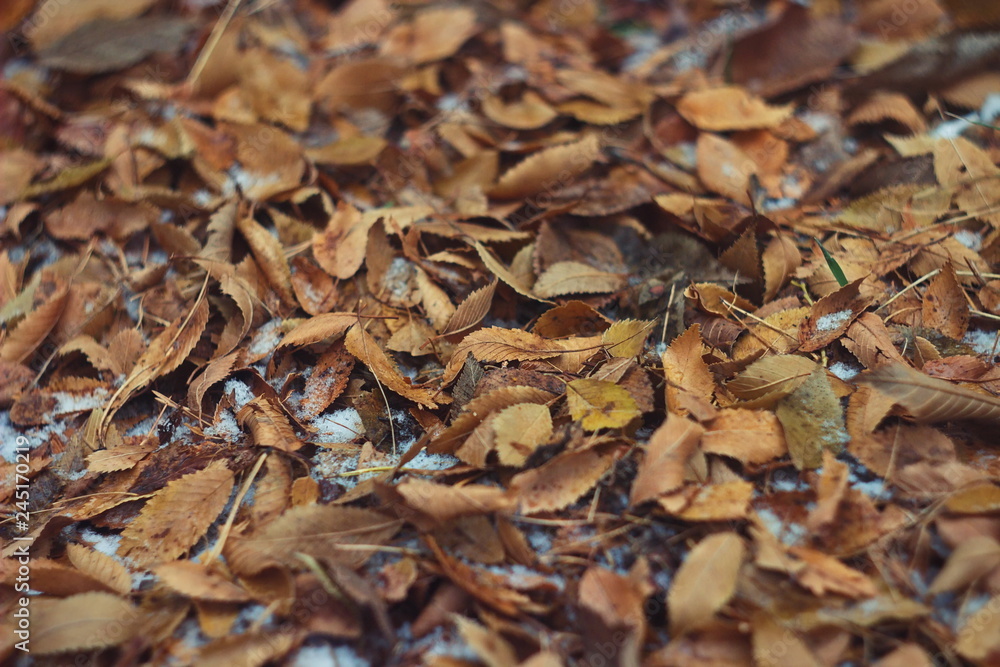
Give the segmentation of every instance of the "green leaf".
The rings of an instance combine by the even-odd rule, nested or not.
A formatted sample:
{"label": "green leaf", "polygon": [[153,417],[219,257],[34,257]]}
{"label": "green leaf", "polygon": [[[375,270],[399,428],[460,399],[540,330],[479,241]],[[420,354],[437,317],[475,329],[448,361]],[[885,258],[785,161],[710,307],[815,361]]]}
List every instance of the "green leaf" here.
{"label": "green leaf", "polygon": [[822,252],[830,270],[840,287],[846,286],[849,282],[839,264],[819,240],[820,239],[814,237],[814,240],[817,244]]}

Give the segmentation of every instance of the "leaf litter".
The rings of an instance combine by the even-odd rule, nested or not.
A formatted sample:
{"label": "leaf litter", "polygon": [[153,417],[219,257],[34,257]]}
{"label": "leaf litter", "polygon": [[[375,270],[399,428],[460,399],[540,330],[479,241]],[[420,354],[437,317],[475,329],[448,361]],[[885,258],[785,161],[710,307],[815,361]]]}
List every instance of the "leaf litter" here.
{"label": "leaf litter", "polygon": [[[992,428],[1000,419],[1000,99],[992,66],[1000,53],[1000,17],[989,4],[962,0],[850,3],[581,2],[473,3],[136,1],[15,2],[0,7],[7,39],[0,47],[0,450],[3,553],[3,661],[20,657],[14,611],[31,607],[31,655],[21,663],[366,665],[995,664],[1000,660],[1000,467]],[[18,545],[30,543],[31,587],[19,587]]]}

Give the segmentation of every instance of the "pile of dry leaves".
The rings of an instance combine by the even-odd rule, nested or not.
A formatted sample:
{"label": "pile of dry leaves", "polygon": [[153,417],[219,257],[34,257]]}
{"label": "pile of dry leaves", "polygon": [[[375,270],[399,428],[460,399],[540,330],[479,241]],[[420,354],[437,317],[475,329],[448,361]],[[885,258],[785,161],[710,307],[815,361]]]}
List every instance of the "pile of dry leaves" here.
{"label": "pile of dry leaves", "polygon": [[974,0],[677,1],[187,0],[15,0],[0,6],[0,270],[0,502],[4,503],[0,657],[14,664],[571,666],[1000,664],[1000,356],[1000,9]]}

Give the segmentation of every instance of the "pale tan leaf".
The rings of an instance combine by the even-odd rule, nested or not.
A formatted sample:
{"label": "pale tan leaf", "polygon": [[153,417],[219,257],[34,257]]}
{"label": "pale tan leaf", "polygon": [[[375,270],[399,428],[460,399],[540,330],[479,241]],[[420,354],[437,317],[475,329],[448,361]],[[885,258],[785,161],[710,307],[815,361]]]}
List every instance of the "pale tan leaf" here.
{"label": "pale tan leaf", "polygon": [[538,296],[546,298],[570,294],[615,292],[625,285],[624,275],[600,270],[590,265],[575,261],[561,261],[553,264],[540,275],[534,285],[533,290]]}
{"label": "pale tan leaf", "polygon": [[500,280],[512,288],[519,294],[528,298],[546,303],[552,303],[532,292],[531,286],[526,277],[506,266],[494,256],[492,252],[481,243],[476,240],[474,247],[487,269],[491,272]]}
{"label": "pale tan leaf", "polygon": [[492,282],[472,292],[458,306],[449,320],[447,325],[442,333],[447,334],[463,331],[479,323],[489,312],[498,280],[493,280]]}
{"label": "pale tan leaf", "polygon": [[412,477],[408,477],[394,487],[410,507],[441,523],[445,523],[461,517],[481,515],[496,512],[506,512],[512,510],[517,504],[516,498],[503,489],[498,487],[479,484],[455,485],[446,485]]}
{"label": "pale tan leaf", "polygon": [[775,355],[762,358],[752,364],[725,386],[738,398],[745,400],[754,400],[766,398],[776,400],[791,393],[796,388],[801,385],[818,365],[806,357],[791,355]]}
{"label": "pale tan leaf", "polygon": [[229,499],[234,482],[233,473],[221,462],[176,479],[154,495],[146,504],[139,516],[123,531],[118,553],[140,567],[175,559],[195,544],[204,534],[219,515]]}
{"label": "pale tan leaf", "polygon": [[700,424],[675,414],[668,413],[666,420],[651,436],[631,489],[630,505],[637,505],[679,488],[684,482],[688,460],[692,457],[705,430]]}
{"label": "pale tan leaf", "polygon": [[500,634],[462,616],[455,615],[455,623],[461,636],[467,644],[487,667],[509,667],[518,664],[516,651]]}
{"label": "pale tan leaf", "polygon": [[56,600],[50,599],[35,600],[31,607],[31,627],[30,648],[32,652],[43,655],[112,647],[126,642],[141,629],[139,610],[128,601],[116,595],[100,592],[91,592]]}
{"label": "pale tan leaf", "polygon": [[494,444],[500,463],[507,466],[521,467],[537,448],[547,443],[553,432],[553,424],[548,406],[536,403],[520,403],[503,409],[497,413],[492,423],[495,434]]}
{"label": "pale tan leaf", "polygon": [[752,465],[760,465],[788,453],[780,423],[773,412],[761,410],[747,410],[739,408],[730,408],[720,411],[717,417],[710,423],[701,439],[701,447],[704,452],[728,456]]}
{"label": "pale tan leaf", "polygon": [[762,261],[765,285],[764,302],[770,301],[792,276],[794,272],[802,263],[802,256],[797,246],[787,235],[779,234],[769,241],[762,254]]}
{"label": "pale tan leaf", "polygon": [[736,86],[728,86],[714,89],[687,93],[677,102],[677,111],[687,120],[700,129],[714,131],[725,131],[773,128],[791,115],[794,109],[793,105],[786,105],[782,107],[770,107],[763,99],[752,96],[744,88]]}
{"label": "pale tan leaf", "polygon": [[220,573],[208,570],[204,564],[188,561],[178,561],[159,565],[152,570],[160,580],[169,588],[187,597],[194,599],[224,602],[241,602],[249,599],[248,592],[225,578]]}
{"label": "pale tan leaf", "polygon": [[676,573],[667,595],[671,633],[679,635],[705,626],[735,593],[738,576],[746,555],[746,550],[742,540],[735,532],[712,534],[700,541],[687,555]]}
{"label": "pale tan leaf", "polygon": [[1000,544],[992,537],[985,535],[975,535],[959,543],[948,557],[947,562],[928,589],[930,596],[944,592],[957,591],[966,587],[987,575],[1000,564]]}
{"label": "pale tan leaf", "polygon": [[231,537],[224,550],[226,561],[236,572],[245,575],[254,574],[276,563],[290,564],[297,561],[295,554],[299,552],[317,557],[330,558],[346,564],[363,564],[372,552],[352,550],[353,545],[382,545],[397,532],[402,522],[371,510],[340,506],[311,504],[292,508],[274,520],[245,537]]}
{"label": "pale tan leaf", "polygon": [[487,193],[492,197],[499,199],[522,199],[539,193],[572,179],[586,171],[600,155],[600,145],[598,135],[591,134],[577,141],[552,147],[541,151],[527,158],[503,174],[495,186]]}
{"label": "pale tan leaf", "polygon": [[128,571],[123,564],[111,556],[79,544],[69,544],[66,548],[66,554],[72,564],[80,571],[102,582],[111,590],[123,595],[128,594],[132,588],[132,578]]}
{"label": "pale tan leaf", "polygon": [[977,392],[941,379],[933,378],[902,364],[892,364],[884,366],[869,374],[858,378],[859,382],[867,383],[894,400],[896,404],[902,407],[917,421],[923,423],[970,420],[992,423],[1000,422],[1000,399],[988,394]]}
{"label": "pale tan leaf", "polygon": [[393,360],[380,348],[376,340],[366,332],[361,324],[355,324],[348,331],[345,337],[346,348],[369,368],[378,380],[388,389],[427,408],[433,409],[437,407],[434,390],[418,388],[410,384],[408,379],[401,374]]}
{"label": "pale tan leaf", "polygon": [[524,403],[535,403],[542,404],[554,399],[556,395],[535,387],[515,385],[499,388],[472,399],[449,427],[436,435],[427,448],[430,453],[453,453],[471,433],[491,415],[511,406]]}

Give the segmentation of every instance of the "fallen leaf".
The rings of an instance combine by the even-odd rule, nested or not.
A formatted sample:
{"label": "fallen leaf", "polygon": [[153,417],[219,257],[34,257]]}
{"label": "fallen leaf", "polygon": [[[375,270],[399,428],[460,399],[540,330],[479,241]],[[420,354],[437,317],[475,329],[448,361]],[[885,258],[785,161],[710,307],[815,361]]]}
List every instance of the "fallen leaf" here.
{"label": "fallen leaf", "polygon": [[729,600],[735,592],[740,570],[746,557],[746,550],[742,540],[736,533],[725,532],[711,535],[701,540],[686,556],[677,571],[667,597],[671,632],[678,635],[694,631],[707,625],[715,615]]}
{"label": "fallen leaf", "polygon": [[627,390],[610,382],[588,379],[578,379],[567,383],[567,404],[573,419],[578,420],[585,430],[594,431],[606,428],[621,428],[641,415],[636,403]]}

